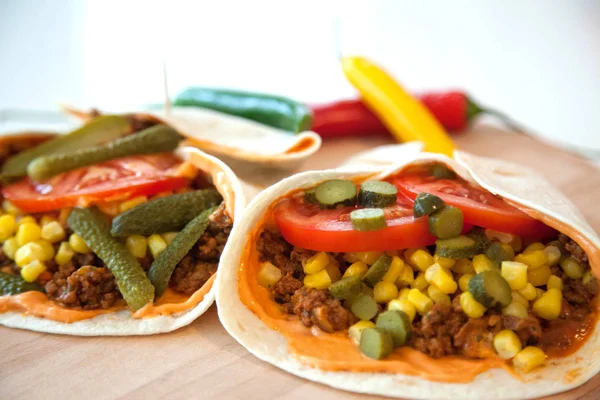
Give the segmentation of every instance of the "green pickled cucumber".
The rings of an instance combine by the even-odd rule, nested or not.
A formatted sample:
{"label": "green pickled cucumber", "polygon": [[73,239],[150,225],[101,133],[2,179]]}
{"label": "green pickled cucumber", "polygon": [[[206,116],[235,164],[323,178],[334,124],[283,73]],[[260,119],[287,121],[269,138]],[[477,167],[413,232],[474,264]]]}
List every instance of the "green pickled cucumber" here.
{"label": "green pickled cucumber", "polygon": [[27,173],[33,180],[40,181],[71,170],[115,159],[133,155],[150,154],[165,152],[170,152],[176,149],[182,138],[176,131],[165,125],[156,125],[133,135],[117,139],[106,144],[90,147],[67,153],[41,156],[33,160],[27,167]]}
{"label": "green pickled cucumber", "polygon": [[350,305],[350,309],[355,316],[361,320],[370,320],[376,316],[379,311],[377,303],[374,298],[368,295],[364,294],[360,294],[357,296],[352,298]]}
{"label": "green pickled cucumber", "polygon": [[216,189],[203,189],[196,191],[155,199],[139,205],[115,217],[112,222],[111,235],[119,237],[126,237],[135,234],[147,236],[152,234],[179,231],[203,211],[208,208],[221,204],[222,198]]}
{"label": "green pickled cucumber", "polygon": [[413,211],[414,217],[418,218],[427,215],[429,215],[442,208],[446,205],[443,200],[437,196],[427,193],[419,193],[415,199],[413,207]]}
{"label": "green pickled cucumber", "polygon": [[507,281],[498,272],[489,270],[481,272],[470,279],[468,285],[468,290],[478,302],[488,308],[493,307],[498,304],[506,308],[512,301],[512,291]]}
{"label": "green pickled cucumber", "polygon": [[477,251],[479,253],[484,253],[489,246],[490,242],[488,238],[485,234],[485,230],[480,227],[475,227],[465,235],[471,238],[476,241]]}
{"label": "green pickled cucumber", "polygon": [[396,204],[398,190],[395,186],[388,182],[382,181],[367,181],[361,184],[358,197],[358,203],[360,206],[374,208],[384,208]]}
{"label": "green pickled cucumber", "polygon": [[385,275],[388,271],[392,262],[392,257],[391,257],[384,253],[371,265],[365,274],[363,280],[368,286],[373,287],[380,281],[382,280]]}
{"label": "green pickled cucumber", "polygon": [[58,154],[68,153],[110,141],[125,136],[131,129],[129,122],[124,116],[107,115],[95,118],[83,126],[65,135],[60,135],[35,147],[20,153],[8,159],[1,169],[2,180],[13,181],[27,175],[27,168],[31,161],[39,157]]}
{"label": "green pickled cucumber", "polygon": [[192,248],[204,233],[209,223],[209,216],[217,209],[214,207],[204,211],[186,225],[184,229],[177,234],[173,240],[158,257],[152,262],[148,275],[152,283],[156,289],[156,298],[159,298],[164,292],[168,286],[169,281],[174,270],[177,265]]}
{"label": "green pickled cucumber", "polygon": [[315,197],[321,208],[335,208],[338,206],[348,206],[355,205],[357,196],[355,184],[352,181],[337,179],[326,181],[317,186],[315,190]]}
{"label": "green pickled cucumber", "polygon": [[463,218],[463,214],[461,210],[457,208],[449,206],[446,206],[430,215],[428,221],[428,228],[430,233],[440,239],[447,239],[459,236],[462,231],[464,219]]}
{"label": "green pickled cucumber", "polygon": [[447,239],[438,239],[436,242],[436,249],[435,253],[440,257],[457,259],[464,258],[469,258],[478,254],[476,241],[466,236],[459,236]]}
{"label": "green pickled cucumber", "polygon": [[0,272],[0,296],[10,295],[14,295],[30,291],[35,291],[44,292],[44,288],[39,284],[35,282],[28,282],[24,280],[21,276]]}
{"label": "green pickled cucumber", "polygon": [[352,224],[353,228],[358,231],[370,231],[382,229],[386,227],[386,222],[384,213],[382,209],[378,208],[365,208],[355,210],[350,213],[350,217]]}
{"label": "green pickled cucumber", "polygon": [[500,267],[503,261],[510,261],[510,257],[503,248],[500,243],[494,242],[489,245],[485,251],[485,253],[494,263],[498,267]]}
{"label": "green pickled cucumber", "polygon": [[442,164],[435,164],[430,167],[430,172],[435,178],[442,179],[455,179],[456,177],[456,173],[444,165]]}
{"label": "green pickled cucumber", "polygon": [[309,189],[304,192],[304,198],[306,202],[313,204],[318,204],[315,193],[316,193],[316,189],[314,188],[310,189]]}
{"label": "green pickled cucumber", "polygon": [[392,337],[393,341],[394,347],[400,347],[405,345],[410,338],[411,328],[410,318],[404,312],[396,310],[389,310],[379,314],[376,321],[376,327],[388,333]]}
{"label": "green pickled cucumber", "polygon": [[390,334],[378,328],[367,328],[362,331],[359,346],[361,353],[370,358],[378,360],[386,358],[392,353],[394,346],[393,339]]}
{"label": "green pickled cucumber", "polygon": [[94,207],[92,208],[74,208],[67,219],[68,226],[78,235],[82,238],[87,245],[105,264],[115,277],[117,285],[127,304],[134,310],[139,309],[153,301],[155,290],[136,258],[127,250],[125,246],[110,234],[110,226],[101,212]]}
{"label": "green pickled cucumber", "polygon": [[342,279],[337,281],[333,283],[329,286],[329,291],[335,298],[340,299],[348,299],[356,296],[361,293],[362,283],[361,279],[359,275],[354,275]]}

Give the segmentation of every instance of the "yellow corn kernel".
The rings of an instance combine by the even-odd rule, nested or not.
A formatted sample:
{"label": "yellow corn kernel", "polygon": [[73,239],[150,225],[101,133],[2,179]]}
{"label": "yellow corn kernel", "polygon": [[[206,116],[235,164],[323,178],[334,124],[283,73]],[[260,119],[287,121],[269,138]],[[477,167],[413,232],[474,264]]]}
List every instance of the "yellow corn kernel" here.
{"label": "yellow corn kernel", "polygon": [[508,315],[523,319],[528,317],[528,307],[519,302],[514,300],[506,307],[502,309],[502,315]]}
{"label": "yellow corn kernel", "polygon": [[130,209],[135,207],[148,201],[148,198],[145,196],[138,196],[123,202],[119,205],[119,211],[122,213]]}
{"label": "yellow corn kernel", "polygon": [[527,299],[518,292],[516,291],[512,291],[512,300],[517,302],[527,307],[529,306],[529,303]]}
{"label": "yellow corn kernel", "polygon": [[485,254],[477,254],[473,259],[473,267],[476,274],[486,271],[493,270],[497,270],[497,268],[493,261]]}
{"label": "yellow corn kernel", "polygon": [[18,248],[18,244],[17,243],[16,238],[12,237],[4,241],[2,248],[2,250],[5,256],[12,260],[16,259],[15,258],[15,255]]}
{"label": "yellow corn kernel", "polygon": [[353,263],[358,261],[362,261],[368,265],[372,265],[384,252],[372,251],[374,252],[354,252],[346,253],[344,257],[346,261]]}
{"label": "yellow corn kernel", "polygon": [[515,236],[515,235],[508,233],[498,231],[491,229],[485,229],[485,233],[486,237],[490,240],[495,240],[501,243],[506,244],[510,244],[513,240]]}
{"label": "yellow corn kernel", "polygon": [[371,321],[361,320],[348,328],[348,335],[357,346],[360,342],[360,340],[363,330],[369,328],[375,328],[375,324]]}
{"label": "yellow corn kernel", "polygon": [[414,319],[416,315],[416,309],[413,303],[412,303],[406,298],[401,299],[397,298],[392,300],[388,303],[388,310],[395,310],[404,312],[408,317],[411,323]]}
{"label": "yellow corn kernel", "polygon": [[44,214],[41,218],[40,221],[40,225],[43,227],[49,223],[56,221],[57,221],[56,217],[55,217],[52,215],[48,214]]}
{"label": "yellow corn kernel", "polygon": [[325,270],[329,276],[331,281],[331,282],[335,282],[341,279],[342,275],[337,264],[329,263],[325,268]]}
{"label": "yellow corn kernel", "polygon": [[435,304],[438,304],[451,305],[451,300],[449,296],[438,288],[433,284],[427,288],[427,291],[428,297],[432,299]]}
{"label": "yellow corn kernel", "polygon": [[419,291],[424,291],[427,287],[429,285],[427,281],[423,272],[420,272],[415,278],[411,284],[411,288],[421,290]]}
{"label": "yellow corn kernel", "polygon": [[459,280],[458,284],[460,289],[464,292],[468,291],[468,286],[470,279],[475,275],[471,274],[463,274],[459,279]]}
{"label": "yellow corn kernel", "polygon": [[527,265],[519,262],[503,261],[501,265],[501,274],[503,278],[507,281],[512,290],[520,290],[525,288],[527,284]]}
{"label": "yellow corn kernel", "polygon": [[582,283],[585,285],[588,285],[593,282],[595,278],[591,272],[592,271],[588,271],[583,275],[582,279]]}
{"label": "yellow corn kernel", "polygon": [[563,289],[563,283],[561,278],[555,275],[551,275],[548,280],[547,285],[547,289],[557,289],[562,291]]}
{"label": "yellow corn kernel", "polygon": [[579,263],[570,257],[564,259],[560,261],[560,265],[563,270],[568,277],[572,279],[578,279],[582,278],[584,273],[583,269]]}
{"label": "yellow corn kernel", "polygon": [[467,274],[475,274],[475,271],[474,266],[471,260],[467,259],[458,259],[452,268],[452,271],[460,275]]}
{"label": "yellow corn kernel", "polygon": [[161,234],[161,235],[167,244],[171,244],[171,243],[175,238],[177,236],[178,232],[169,232]]}
{"label": "yellow corn kernel", "polygon": [[58,221],[51,221],[42,226],[41,233],[41,237],[51,243],[56,243],[61,241],[65,239],[66,235],[65,231]]}
{"label": "yellow corn kernel", "polygon": [[303,269],[306,274],[311,274],[316,273],[324,269],[328,265],[330,261],[327,253],[323,252],[320,252],[303,261]]}
{"label": "yellow corn kernel", "polygon": [[24,280],[28,282],[34,282],[38,278],[40,274],[46,270],[46,267],[43,262],[36,260],[22,267],[21,271],[21,275]]}
{"label": "yellow corn kernel", "polygon": [[559,262],[561,257],[561,253],[560,249],[556,246],[552,245],[548,245],[543,251],[545,253],[547,261],[549,266],[555,265]]}
{"label": "yellow corn kernel", "polygon": [[527,277],[528,281],[534,286],[541,286],[546,285],[549,278],[552,274],[551,270],[549,266],[546,265],[532,270],[528,268]]}
{"label": "yellow corn kernel", "polygon": [[421,271],[425,271],[429,267],[434,264],[434,260],[427,250],[423,249],[410,249],[405,252],[405,256],[408,263]]}
{"label": "yellow corn kernel", "polygon": [[109,202],[98,204],[97,206],[100,210],[103,213],[112,217],[115,217],[121,213],[120,208],[120,203],[116,201],[111,201],[113,202]]}
{"label": "yellow corn kernel", "polygon": [[528,346],[522,350],[514,357],[513,362],[514,367],[521,370],[526,373],[541,365],[545,362],[547,356],[541,349],[533,346]]}
{"label": "yellow corn kernel", "polygon": [[515,261],[525,264],[531,269],[536,269],[548,264],[546,263],[549,261],[547,260],[546,253],[542,250],[536,250],[523,253],[520,254],[515,257]]}
{"label": "yellow corn kernel", "polygon": [[2,206],[5,212],[14,216],[21,215],[22,211],[8,200],[4,200],[2,204]]}
{"label": "yellow corn kernel", "polygon": [[71,208],[67,208],[65,209],[61,209],[58,219],[59,223],[63,226],[66,226],[67,222],[67,220],[70,214],[72,209]]}
{"label": "yellow corn kernel", "polygon": [[397,297],[398,293],[398,289],[394,283],[383,281],[379,281],[374,287],[373,296],[376,302],[381,303],[386,303]]}
{"label": "yellow corn kernel", "polygon": [[27,215],[26,216],[22,216],[22,217],[18,219],[17,224],[19,226],[26,223],[37,223],[36,219],[34,217]]}
{"label": "yellow corn kernel", "polygon": [[407,299],[411,289],[407,288],[402,288],[399,292],[397,299]]}
{"label": "yellow corn kernel", "polygon": [[26,222],[18,227],[16,235],[17,243],[21,246],[26,244],[37,240],[41,238],[41,230],[40,226],[36,223]]}
{"label": "yellow corn kernel", "polygon": [[516,356],[522,349],[522,345],[519,338],[516,333],[511,330],[502,330],[496,334],[493,341],[495,350],[501,358],[506,359],[510,359]]}
{"label": "yellow corn kernel", "polygon": [[165,240],[158,234],[153,234],[148,237],[148,245],[151,253],[154,259],[158,258],[159,255],[164,251],[167,246],[167,244]]}
{"label": "yellow corn kernel", "polygon": [[443,268],[450,269],[455,265],[456,261],[455,259],[441,257],[435,253],[434,258],[434,263],[436,263],[442,266]]}
{"label": "yellow corn kernel", "polygon": [[91,251],[83,239],[78,235],[74,233],[70,235],[69,240],[69,244],[72,250],[78,253],[82,254],[86,254],[91,252]]}
{"label": "yellow corn kernel", "polygon": [[428,268],[425,273],[425,277],[428,283],[434,285],[441,291],[446,294],[450,294],[456,292],[458,286],[453,277],[452,273],[447,270],[443,268],[438,264],[434,264]]}
{"label": "yellow corn kernel", "polygon": [[282,275],[281,270],[271,263],[269,262],[262,262],[257,277],[258,284],[266,288],[271,288],[280,280]]}
{"label": "yellow corn kernel", "polygon": [[34,242],[30,242],[18,248],[15,254],[15,262],[19,267],[23,267],[28,264],[34,261],[43,261],[45,257],[45,252],[43,248],[39,244]]}
{"label": "yellow corn kernel", "polygon": [[549,320],[556,319],[559,315],[561,310],[562,302],[562,291],[555,289],[548,289],[543,295],[534,302],[532,308],[535,314],[544,319]]}
{"label": "yellow corn kernel", "polygon": [[411,285],[414,281],[414,271],[411,266],[406,266],[402,269],[401,273],[396,282],[397,287],[403,287]]}
{"label": "yellow corn kernel", "polygon": [[16,220],[14,216],[10,214],[7,214],[0,216],[0,241],[4,241],[8,239],[13,236],[17,228]]}
{"label": "yellow corn kernel", "polygon": [[514,260],[515,257],[515,253],[513,247],[509,244],[500,244],[503,249],[505,254],[508,259],[508,261],[510,261]]}
{"label": "yellow corn kernel", "polygon": [[326,289],[330,286],[332,282],[327,270],[323,269],[323,270],[312,274],[306,275],[303,282],[306,287],[318,289]]}
{"label": "yellow corn kernel", "polygon": [[525,288],[520,290],[519,292],[526,300],[531,301],[535,299],[537,295],[536,289],[534,285],[530,282],[528,282]]}
{"label": "yellow corn kernel", "polygon": [[363,262],[357,261],[359,262],[355,262],[349,266],[346,270],[343,275],[344,279],[346,277],[357,275],[363,277],[366,272],[367,272],[368,268],[367,264]]}
{"label": "yellow corn kernel", "polygon": [[402,272],[404,268],[404,262],[400,257],[394,256],[388,270],[382,279],[384,281],[392,283],[395,283]]}
{"label": "yellow corn kernel", "polygon": [[423,315],[427,313],[433,306],[433,301],[427,296],[418,289],[411,289],[409,293],[407,298],[415,307],[419,314]]}
{"label": "yellow corn kernel", "polygon": [[523,253],[526,253],[535,251],[544,250],[545,248],[545,246],[540,242],[535,242],[530,244],[524,249]]}
{"label": "yellow corn kernel", "polygon": [[42,260],[40,261],[48,261],[53,259],[55,255],[55,250],[53,245],[49,241],[42,239],[38,240],[34,241],[36,242],[33,242],[41,246],[44,251],[44,256]]}
{"label": "yellow corn kernel", "polygon": [[483,305],[476,301],[470,292],[463,292],[460,296],[460,304],[463,311],[468,317],[473,318],[479,318],[484,315],[487,309]]}
{"label": "yellow corn kernel", "polygon": [[59,248],[55,257],[55,262],[60,266],[68,264],[72,259],[73,258],[75,253],[72,249],[68,242],[62,242],[59,247]]}
{"label": "yellow corn kernel", "polygon": [[144,258],[147,253],[148,243],[148,239],[141,235],[132,235],[127,237],[125,243],[127,248],[131,254],[138,258]]}

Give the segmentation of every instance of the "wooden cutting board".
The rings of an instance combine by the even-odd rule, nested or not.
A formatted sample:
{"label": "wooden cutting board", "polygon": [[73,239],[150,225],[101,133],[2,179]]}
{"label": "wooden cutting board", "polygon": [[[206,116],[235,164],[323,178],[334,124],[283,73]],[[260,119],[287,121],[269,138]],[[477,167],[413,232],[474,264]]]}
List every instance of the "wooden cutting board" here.
{"label": "wooden cutting board", "polygon": [[[219,323],[214,306],[208,312],[192,324],[173,333],[144,337],[113,338],[109,337],[87,338],[49,335],[0,327],[0,399],[76,399],[233,398],[246,400],[275,398],[304,399],[364,398],[368,397],[339,391],[292,376],[255,358],[229,336]],[[518,162],[536,169],[562,190],[581,210],[596,231],[600,231],[600,213],[595,212],[600,198],[600,171],[587,161],[529,138],[506,132],[487,126],[479,126],[474,130],[455,138],[459,148],[478,154]],[[337,140],[326,142],[321,151],[307,162],[303,169],[321,169],[334,167],[357,152],[382,144],[391,143],[387,138]],[[583,386],[550,399],[596,399],[600,397],[600,374]]]}

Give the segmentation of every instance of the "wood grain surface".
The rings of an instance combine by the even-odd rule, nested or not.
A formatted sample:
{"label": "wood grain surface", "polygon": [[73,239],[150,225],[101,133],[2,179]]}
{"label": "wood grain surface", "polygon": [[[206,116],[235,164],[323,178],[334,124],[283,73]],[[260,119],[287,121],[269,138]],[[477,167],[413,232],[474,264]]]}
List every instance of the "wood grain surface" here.
{"label": "wood grain surface", "polygon": [[[110,337],[86,338],[49,335],[0,327],[0,399],[148,399],[161,398],[178,399],[199,398],[268,399],[272,398],[301,399],[368,398],[364,396],[339,391],[292,376],[255,358],[229,336],[219,323],[214,306],[208,312],[189,326],[172,333],[145,337],[114,338]],[[518,162],[536,169],[562,190],[581,210],[596,231],[600,231],[600,213],[595,212],[600,195],[600,171],[591,164],[573,155],[526,137],[498,130],[488,126],[478,126],[475,130],[456,137],[459,148],[478,154]],[[351,139],[326,142],[321,151],[304,165],[303,169],[321,169],[335,166],[355,153],[391,141],[385,138]],[[572,391],[551,397],[551,399],[600,399],[600,374],[585,385]]]}

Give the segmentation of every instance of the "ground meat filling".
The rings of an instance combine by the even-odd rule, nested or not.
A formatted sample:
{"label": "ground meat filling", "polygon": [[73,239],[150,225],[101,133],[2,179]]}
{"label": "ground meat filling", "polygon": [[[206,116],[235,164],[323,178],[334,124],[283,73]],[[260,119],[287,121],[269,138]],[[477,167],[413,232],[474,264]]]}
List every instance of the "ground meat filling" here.
{"label": "ground meat filling", "polygon": [[354,323],[356,319],[353,314],[342,306],[339,300],[333,298],[328,291],[303,287],[295,292],[292,297],[292,309],[293,313],[299,316],[302,323],[308,327],[315,325],[322,330],[326,332],[333,332],[337,330],[344,330],[350,327]]}

